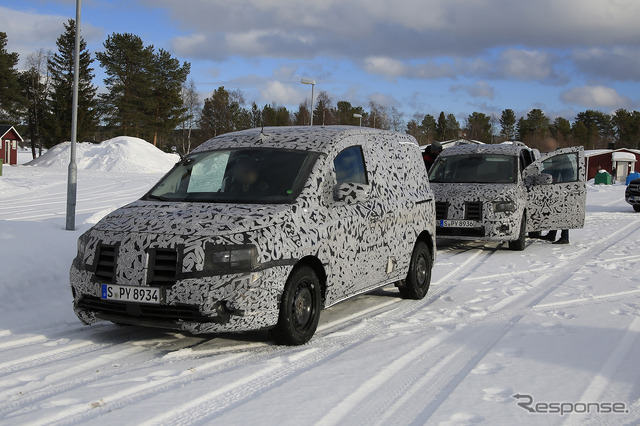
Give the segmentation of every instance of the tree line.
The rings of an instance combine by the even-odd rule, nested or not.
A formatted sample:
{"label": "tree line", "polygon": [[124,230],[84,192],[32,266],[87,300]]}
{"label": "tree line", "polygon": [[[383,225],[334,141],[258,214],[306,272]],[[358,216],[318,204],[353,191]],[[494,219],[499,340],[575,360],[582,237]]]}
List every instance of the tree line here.
{"label": "tree line", "polygon": [[[191,69],[188,62],[181,63],[168,52],[163,49],[156,50],[153,45],[145,45],[139,36],[127,33],[122,34],[114,33],[103,43],[104,51],[95,53],[95,59],[87,49],[84,39],[80,39],[77,132],[77,140],[98,142],[110,136],[121,135],[140,137],[157,144],[158,140],[170,138],[176,127],[186,120],[189,109],[184,99],[186,79]],[[64,24],[64,31],[56,40],[57,52],[40,50],[26,57],[26,71],[17,71],[18,54],[6,51],[7,35],[0,31],[0,122],[15,123],[20,132],[30,139],[33,156],[44,147],[49,147],[70,139],[75,45],[75,22],[70,20]],[[106,75],[104,82],[107,92],[98,94],[93,82],[95,60],[99,63]]]}
{"label": "tree line", "polygon": [[[234,131],[263,126],[309,125],[312,113],[314,125],[358,125],[404,132],[415,137],[421,145],[458,138],[472,139],[487,143],[496,143],[508,140],[519,140],[535,148],[547,137],[555,137],[561,146],[581,145],[588,149],[608,148],[614,142],[616,147],[640,148],[640,112],[619,109],[610,115],[591,109],[578,113],[572,122],[562,117],[550,118],[540,109],[533,109],[519,119],[511,108],[503,110],[500,116],[473,111],[461,124],[454,114],[443,111],[436,115],[417,113],[407,121],[398,109],[370,101],[367,108],[342,100],[335,103],[328,92],[320,91],[310,112],[310,102],[308,98],[293,111],[275,103],[259,106],[254,102],[247,106],[243,92],[219,87],[201,103],[195,83],[188,79],[190,64],[178,60],[165,50],[146,45],[138,35],[114,33],[103,42],[103,50],[92,56],[81,38],[80,55],[78,125],[77,140],[98,142],[117,135],[133,136],[145,139],[166,150],[177,145],[187,152],[212,137]],[[6,51],[7,35],[0,31],[0,123],[17,123],[18,130],[30,139],[34,158],[37,150],[68,140],[70,135],[75,35],[75,22],[70,20],[64,24],[64,31],[56,40],[57,51],[53,53],[42,49],[28,56],[25,71],[17,71],[18,54]],[[98,94],[93,82],[96,60],[105,72],[105,92]]]}

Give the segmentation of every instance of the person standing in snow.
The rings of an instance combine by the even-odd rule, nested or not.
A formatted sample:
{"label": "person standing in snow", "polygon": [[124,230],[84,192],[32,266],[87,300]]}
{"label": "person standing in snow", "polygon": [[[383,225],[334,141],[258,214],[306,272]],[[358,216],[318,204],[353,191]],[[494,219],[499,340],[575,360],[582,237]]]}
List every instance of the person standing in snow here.
{"label": "person standing in snow", "polygon": [[427,146],[423,154],[423,158],[427,171],[428,171],[434,163],[438,155],[442,152],[443,148],[439,141],[434,141],[433,143]]}
{"label": "person standing in snow", "polygon": [[[553,244],[569,244],[569,229],[562,229],[560,238],[556,241],[557,231],[555,230],[550,230],[546,235],[541,237],[542,239],[553,242]],[[550,153],[558,149],[557,141],[553,138],[544,138],[542,145],[541,152]]]}

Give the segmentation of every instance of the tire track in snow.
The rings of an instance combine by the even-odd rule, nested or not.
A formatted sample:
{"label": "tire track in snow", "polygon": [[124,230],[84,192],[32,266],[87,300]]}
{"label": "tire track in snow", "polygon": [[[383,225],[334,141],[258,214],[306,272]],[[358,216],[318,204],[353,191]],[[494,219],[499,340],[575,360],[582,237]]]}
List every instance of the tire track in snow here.
{"label": "tire track in snow", "polygon": [[[413,374],[404,384],[394,386],[403,390],[394,392],[388,388],[396,378],[385,370],[379,374],[387,380],[371,379],[376,385],[374,390],[370,389],[371,383],[367,382],[359,389],[360,395],[353,398],[361,403],[377,389],[382,389],[383,395],[364,404],[350,404],[351,408],[362,414],[377,413],[369,419],[374,422],[381,418],[378,424],[384,424],[391,420],[395,423],[404,424],[415,422],[422,424],[428,421],[438,408],[476,366],[523,317],[529,311],[548,295],[568,281],[583,265],[583,261],[603,252],[621,241],[616,239],[627,231],[629,236],[639,229],[640,221],[636,220],[601,240],[599,246],[592,246],[575,259],[567,260],[555,265],[549,273],[541,275],[534,280],[527,291],[507,297],[487,308],[493,313],[490,317],[472,318],[466,324],[466,330],[453,334],[432,351],[425,345],[425,351],[417,351],[404,365],[419,358],[442,359],[439,363],[416,382]],[[351,420],[348,416],[354,413],[344,406],[331,417],[324,417],[330,424],[364,418],[355,414]],[[453,347],[462,346],[452,353],[447,340],[460,341]],[[399,396],[390,408],[388,393],[405,396]],[[478,346],[473,342],[486,342],[479,351],[468,349]],[[483,326],[482,332],[478,332],[478,326]],[[425,408],[424,401],[430,401]],[[503,318],[509,318],[506,323]]]}
{"label": "tire track in snow", "polygon": [[[416,305],[399,298],[389,301],[389,300],[348,316],[339,318],[335,321],[320,327],[317,338],[329,335],[342,329],[351,327],[355,323],[383,314],[391,310],[395,318],[401,317],[412,311],[422,309],[427,300],[425,299]],[[14,401],[11,405],[2,411],[16,411],[35,401],[40,401],[78,387],[97,382],[105,378],[100,375],[91,374],[87,377],[75,378],[71,381],[67,381],[57,385],[53,384],[54,380],[48,380],[38,389],[30,392],[30,397],[19,402]],[[439,283],[446,282],[446,287],[437,286],[436,299],[450,288],[458,279],[468,275],[493,253],[492,251],[482,251],[474,255],[445,276]],[[199,351],[196,344],[186,356],[191,358],[195,352],[201,352],[198,357],[215,355],[229,351],[225,349],[214,349],[203,352]],[[122,369],[117,373],[130,375],[132,373],[141,372],[149,367],[149,362],[145,362],[144,366]],[[244,349],[252,349],[270,347],[267,343],[258,343],[250,345]],[[174,354],[166,358],[174,361],[182,357]],[[394,305],[403,301],[403,309],[398,310]],[[64,380],[64,375],[56,375],[57,381]],[[153,362],[156,367],[162,365],[166,362]],[[111,357],[105,356],[106,364]],[[74,356],[78,354],[70,352],[69,356]],[[114,348],[102,348],[107,351]],[[253,360],[245,360],[245,364]],[[430,299],[434,299],[432,293]],[[59,361],[58,357],[53,361]],[[366,333],[372,335],[376,333]]]}
{"label": "tire track in snow", "polygon": [[[10,401],[4,404],[0,404],[0,414],[4,415],[8,413],[26,410],[36,402],[45,400],[71,390],[90,385],[119,376],[124,376],[134,381],[139,380],[144,381],[152,370],[183,360],[190,360],[231,353],[232,357],[217,371],[212,371],[208,376],[220,373],[220,371],[244,367],[248,364],[259,362],[269,362],[274,357],[269,354],[274,351],[274,346],[268,342],[258,342],[227,347],[208,349],[201,349],[207,346],[207,340],[171,352],[160,358],[147,359],[140,363],[126,366],[120,366],[117,371],[94,372],[93,368],[112,363],[113,357],[108,354],[101,356],[99,361],[87,361],[91,367],[83,368],[85,375],[78,377],[78,369],[68,374],[57,374],[43,381],[37,389],[27,385],[21,387],[29,393],[18,400]],[[186,385],[193,379],[183,380],[185,378],[181,376],[172,381],[171,377],[155,383],[164,389],[156,392],[154,386],[145,387],[144,392],[129,400],[133,403],[148,397],[152,397],[163,390]],[[358,314],[327,324],[319,334],[329,333],[344,326],[344,324],[353,322],[368,314],[384,308],[388,305],[384,303],[382,307],[377,305]],[[131,342],[126,342],[106,349],[112,350],[121,346],[125,347],[120,353],[131,355],[138,354],[147,350],[143,347],[127,348]],[[106,400],[116,401],[115,405],[119,408],[128,405],[119,398],[107,398]],[[83,410],[75,409],[71,415],[75,418],[82,415]],[[13,388],[8,393],[16,394],[22,390]],[[276,347],[280,352],[290,349],[286,347]],[[97,407],[89,407],[90,411],[95,412]],[[238,358],[234,352],[238,352],[242,357]],[[22,373],[29,373],[29,370],[21,370]],[[253,352],[240,352],[249,349]],[[181,341],[187,338],[177,340],[177,345]],[[115,404],[110,404],[112,410]]]}
{"label": "tire track in snow", "polygon": [[[634,345],[640,337],[640,317],[635,317],[623,334],[617,344],[613,347],[611,352],[599,371],[590,383],[578,401],[585,402],[590,402],[601,401],[602,395],[610,384],[610,380],[622,364]],[[584,416],[571,413],[565,420],[564,424],[569,425],[579,423],[576,419]]]}

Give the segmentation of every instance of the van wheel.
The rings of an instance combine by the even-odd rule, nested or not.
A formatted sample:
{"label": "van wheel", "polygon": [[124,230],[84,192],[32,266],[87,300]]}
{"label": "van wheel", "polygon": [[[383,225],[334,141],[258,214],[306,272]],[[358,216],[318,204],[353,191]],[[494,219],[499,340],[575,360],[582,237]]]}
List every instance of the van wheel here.
{"label": "van wheel", "polygon": [[640,205],[633,205],[634,211],[636,212],[640,212]]}
{"label": "van wheel", "polygon": [[432,259],[430,251],[427,245],[423,242],[419,240],[414,248],[412,255],[408,273],[406,280],[399,285],[400,296],[407,299],[421,299],[425,297],[428,291],[430,285],[432,265]]}
{"label": "van wheel", "polygon": [[516,251],[522,251],[525,249],[526,235],[526,214],[523,214],[520,227],[519,238],[516,240],[509,242],[509,249]]}
{"label": "van wheel", "polygon": [[287,280],[282,297],[278,322],[272,333],[276,343],[284,345],[301,345],[309,341],[315,332],[318,324],[321,307],[321,295],[319,278],[309,266],[301,266],[294,269]]}

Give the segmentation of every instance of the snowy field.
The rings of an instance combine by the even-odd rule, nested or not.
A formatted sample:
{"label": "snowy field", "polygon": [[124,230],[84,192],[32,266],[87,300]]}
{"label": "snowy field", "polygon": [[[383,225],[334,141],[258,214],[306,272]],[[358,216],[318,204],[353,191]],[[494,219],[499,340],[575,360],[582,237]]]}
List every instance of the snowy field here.
{"label": "snowy field", "polygon": [[640,416],[640,217],[623,201],[624,185],[588,187],[586,228],[571,232],[571,246],[558,246],[532,239],[524,252],[513,252],[498,244],[441,242],[429,295],[422,301],[401,300],[393,286],[352,299],[322,313],[320,329],[309,344],[299,347],[275,347],[265,332],[197,337],[174,332],[102,323],[91,327],[82,326],[72,311],[68,272],[76,250],[76,238],[108,212],[141,196],[176,160],[128,137],[104,145],[83,147],[78,176],[77,231],[65,231],[67,152],[51,150],[38,166],[4,166],[0,188],[0,424],[267,424],[290,425],[313,424],[488,424],[492,425],[639,424]]}

